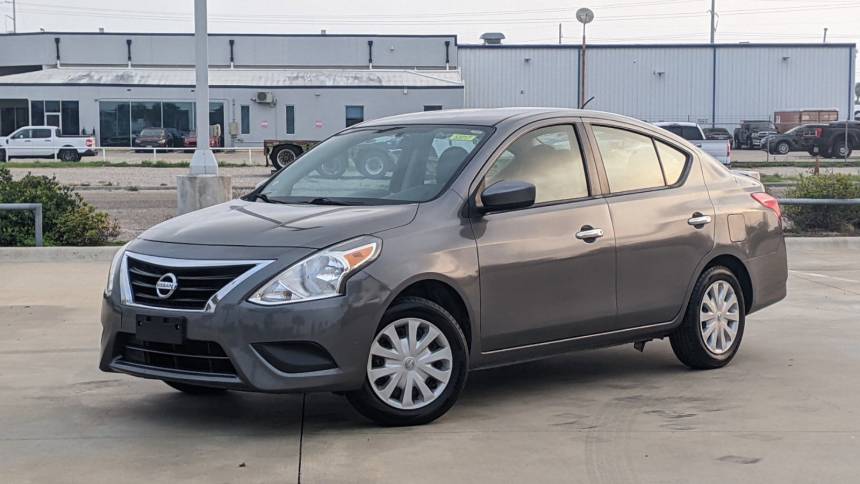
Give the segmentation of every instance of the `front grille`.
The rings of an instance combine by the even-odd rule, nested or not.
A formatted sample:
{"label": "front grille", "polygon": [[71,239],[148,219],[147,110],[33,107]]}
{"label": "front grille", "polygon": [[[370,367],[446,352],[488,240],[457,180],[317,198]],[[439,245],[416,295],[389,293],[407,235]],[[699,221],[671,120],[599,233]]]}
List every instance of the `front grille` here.
{"label": "front grille", "polygon": [[117,336],[116,349],[116,354],[119,358],[118,362],[166,370],[203,373],[215,376],[236,376],[236,370],[221,346],[214,342],[191,340],[186,340],[181,344],[173,344],[142,341],[131,334],[122,333]]}
{"label": "front grille", "polygon": [[[129,255],[127,259],[128,278],[134,303],[148,306],[162,308],[190,310],[203,310],[208,300],[221,289],[245,272],[254,267],[253,265],[240,265],[205,267],[169,267],[142,261]],[[167,298],[161,298],[156,291],[156,283],[166,274],[172,274],[176,277],[177,287],[173,293]]]}

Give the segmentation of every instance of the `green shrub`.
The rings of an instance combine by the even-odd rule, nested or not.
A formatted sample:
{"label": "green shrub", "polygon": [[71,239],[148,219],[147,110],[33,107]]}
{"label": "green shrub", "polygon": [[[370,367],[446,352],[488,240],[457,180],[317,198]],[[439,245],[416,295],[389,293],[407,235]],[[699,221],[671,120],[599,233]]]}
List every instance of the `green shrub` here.
{"label": "green shrub", "polygon": [[[821,206],[785,206],[785,215],[793,224],[795,229],[804,231],[852,232],[860,228],[860,207],[854,206],[845,206],[823,205]],[[849,175],[838,174],[827,174],[823,175],[802,176],[794,187],[786,191],[784,196],[788,198],[835,199],[860,198],[860,185],[856,184]]]}
{"label": "green shrub", "polygon": [[[118,226],[107,214],[98,212],[69,187],[62,186],[55,178],[28,175],[17,181],[13,180],[8,169],[0,165],[0,203],[41,203],[43,208],[43,235],[45,245],[103,245],[119,234]],[[24,211],[0,211],[0,246],[35,245],[34,218],[32,212]]]}

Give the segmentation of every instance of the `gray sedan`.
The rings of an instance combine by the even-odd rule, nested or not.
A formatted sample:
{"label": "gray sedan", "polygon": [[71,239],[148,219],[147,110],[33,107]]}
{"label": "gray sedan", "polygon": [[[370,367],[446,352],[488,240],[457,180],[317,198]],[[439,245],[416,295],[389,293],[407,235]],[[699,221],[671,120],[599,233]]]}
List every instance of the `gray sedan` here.
{"label": "gray sedan", "polygon": [[[267,392],[342,391],[360,413],[386,426],[428,423],[447,412],[461,393],[469,370],[541,358],[574,350],[634,342],[639,349],[650,339],[669,337],[679,361],[694,369],[716,369],[729,363],[739,349],[747,315],[782,299],[786,293],[786,255],[778,202],[754,179],[733,173],[683,139],[632,118],[588,111],[525,108],[426,112],[385,118],[355,125],[326,140],[245,197],[172,219],[149,230],[116,253],[104,294],[101,370],[161,380],[186,393],[209,394],[232,390]],[[344,160],[368,143],[390,151],[391,169],[371,176],[351,167],[335,178],[320,175],[321,165]]]}

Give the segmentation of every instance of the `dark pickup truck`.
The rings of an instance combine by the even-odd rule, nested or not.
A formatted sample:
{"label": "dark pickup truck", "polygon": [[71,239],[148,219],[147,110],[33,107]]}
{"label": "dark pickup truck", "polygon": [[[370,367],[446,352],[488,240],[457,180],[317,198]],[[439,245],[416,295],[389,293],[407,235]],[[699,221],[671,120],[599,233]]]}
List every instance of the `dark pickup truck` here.
{"label": "dark pickup truck", "polygon": [[854,149],[860,149],[860,122],[852,121],[833,122],[816,130],[816,139],[813,148],[818,150],[818,153],[827,158],[848,158]]}
{"label": "dark pickup truck", "polygon": [[769,135],[778,133],[772,121],[742,121],[740,127],[735,129],[733,134],[734,148],[739,149],[749,149],[747,148],[758,149],[761,147],[761,140]]}
{"label": "dark pickup truck", "polygon": [[805,124],[793,128],[782,134],[778,134],[769,136],[762,141],[762,149],[767,151],[771,154],[776,154],[785,155],[791,152],[803,151],[808,152],[812,155],[815,155],[814,148],[819,132],[828,125],[824,124]]}

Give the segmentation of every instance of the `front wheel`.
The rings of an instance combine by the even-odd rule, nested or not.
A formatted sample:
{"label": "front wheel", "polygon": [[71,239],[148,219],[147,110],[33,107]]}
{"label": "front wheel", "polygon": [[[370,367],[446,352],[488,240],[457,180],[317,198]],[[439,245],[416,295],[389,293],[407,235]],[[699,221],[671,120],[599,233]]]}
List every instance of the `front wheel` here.
{"label": "front wheel", "polygon": [[707,270],[701,275],[694,288],[684,320],[670,337],[671,346],[678,359],[687,366],[694,369],[714,369],[727,365],[734,357],[740,345],[744,330],[745,318],[745,307],[743,293],[735,275],[728,268],[716,266]]}
{"label": "front wheel", "polygon": [[783,141],[776,144],[775,148],[775,152],[781,155],[785,155],[789,153],[790,151],[790,146],[788,142]]}
{"label": "front wheel", "polygon": [[4,162],[8,161],[5,150],[0,149],[0,162]]}
{"label": "front wheel", "polygon": [[372,341],[368,357],[365,382],[361,389],[348,393],[347,398],[358,412],[381,425],[392,426],[419,425],[431,422],[447,412],[457,399],[465,383],[468,366],[468,349],[462,330],[452,315],[441,306],[423,298],[407,297],[396,302],[385,314]]}

